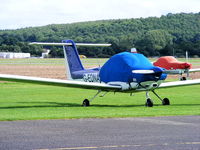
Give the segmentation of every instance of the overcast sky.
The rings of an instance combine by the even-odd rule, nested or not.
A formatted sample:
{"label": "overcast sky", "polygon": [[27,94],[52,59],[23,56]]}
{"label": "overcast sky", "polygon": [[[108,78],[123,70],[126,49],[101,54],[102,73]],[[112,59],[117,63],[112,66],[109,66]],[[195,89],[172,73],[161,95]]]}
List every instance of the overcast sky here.
{"label": "overcast sky", "polygon": [[89,21],[107,19],[139,18],[141,17],[158,16],[165,15],[168,13],[178,13],[183,12],[187,13],[191,12],[195,13],[200,12],[200,0],[0,0],[0,29],[14,29],[33,26],[41,26],[49,24],[71,23],[76,22]]}

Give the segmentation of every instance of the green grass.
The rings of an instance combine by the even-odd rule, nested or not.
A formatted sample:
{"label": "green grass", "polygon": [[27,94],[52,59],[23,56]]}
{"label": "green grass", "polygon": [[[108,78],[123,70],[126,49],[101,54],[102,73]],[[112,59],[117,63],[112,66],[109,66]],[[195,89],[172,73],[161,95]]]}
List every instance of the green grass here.
{"label": "green grass", "polygon": [[[0,66],[3,65],[10,65],[14,66],[19,65],[27,65],[25,66],[33,65],[37,65],[54,66],[64,66],[65,64],[64,58],[48,58],[44,59],[38,58],[31,58],[27,59],[0,59]],[[92,67],[96,66],[96,67],[101,66],[109,59],[105,58],[85,58],[80,60],[82,61],[82,62],[84,66],[88,67]]]}
{"label": "green grass", "polygon": [[145,99],[145,92],[137,93],[133,96],[125,93],[108,93],[104,98],[98,97],[91,103],[93,104],[89,107],[82,107],[81,105],[84,98],[90,98],[97,92],[92,90],[86,90],[67,88],[61,87],[45,86],[32,84],[16,83],[6,82],[4,83],[0,83],[0,120],[23,120],[46,119],[61,119],[84,118],[100,118],[123,117],[163,116],[184,115],[200,115],[200,85],[196,86],[183,87],[167,89],[163,89],[157,90],[158,94],[162,97],[167,96],[171,102],[171,106],[162,106],[160,101],[152,94],[151,95],[152,99],[154,99],[154,107],[150,108],[144,107]]}
{"label": "green grass", "polygon": [[[64,65],[64,58],[48,58],[44,59],[36,58],[30,58],[28,59],[0,59],[0,65],[39,65]],[[97,66],[101,65],[101,66],[109,59],[107,58],[85,58],[81,60],[84,66]],[[200,59],[198,58],[190,58],[189,61],[191,63],[194,65],[199,65],[200,63]],[[157,58],[149,58],[150,62],[151,60],[152,62],[157,60]],[[186,61],[185,58],[178,58],[179,61],[183,61],[184,62]]]}

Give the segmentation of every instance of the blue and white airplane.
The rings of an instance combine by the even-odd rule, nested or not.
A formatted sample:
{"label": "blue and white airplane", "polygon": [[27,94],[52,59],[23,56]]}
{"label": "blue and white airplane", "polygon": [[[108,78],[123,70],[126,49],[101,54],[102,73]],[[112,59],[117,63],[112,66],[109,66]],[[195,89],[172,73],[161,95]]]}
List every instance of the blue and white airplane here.
{"label": "blue and white airplane", "polygon": [[149,107],[153,107],[153,102],[149,96],[149,92],[153,93],[161,100],[163,105],[170,105],[170,102],[168,98],[162,99],[155,91],[156,89],[161,88],[167,88],[171,87],[191,85],[200,84],[200,79],[193,80],[181,81],[169,82],[163,83],[167,76],[167,74],[171,74],[170,70],[166,70],[162,68],[154,66],[144,55],[136,53],[124,52],[117,54],[113,56],[101,67],[89,69],[85,69],[82,64],[77,50],[76,46],[110,46],[110,44],[95,44],[75,43],[71,40],[63,40],[62,43],[50,43],[34,42],[30,44],[45,45],[52,45],[63,46],[64,53],[66,65],[67,80],[54,79],[33,77],[21,76],[16,75],[0,74],[0,80],[7,81],[24,82],[41,84],[68,87],[80,88],[97,90],[98,91],[93,98],[84,100],[82,106],[89,106],[91,101],[98,95],[102,92],[105,92],[104,95],[108,92],[119,92],[132,93],[144,91],[146,92],[146,98],[147,100],[145,105]]}

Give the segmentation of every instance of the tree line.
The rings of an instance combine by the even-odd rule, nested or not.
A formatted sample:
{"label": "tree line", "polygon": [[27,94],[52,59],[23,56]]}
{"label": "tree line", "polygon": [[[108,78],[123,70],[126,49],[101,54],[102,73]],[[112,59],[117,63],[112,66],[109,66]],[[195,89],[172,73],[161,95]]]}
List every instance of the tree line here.
{"label": "tree line", "polygon": [[19,52],[30,52],[34,56],[40,56],[43,48],[49,48],[51,51],[51,57],[63,57],[63,52],[61,47],[55,47],[28,45],[28,43],[37,41],[44,42],[60,42],[66,39],[71,39],[76,42],[93,43],[110,43],[113,45],[109,48],[89,47],[79,47],[79,53],[87,56],[88,57],[109,57],[117,53],[124,51],[129,51],[133,47],[137,48],[139,52],[147,56],[155,56],[174,55],[178,57],[182,57],[185,55],[185,51],[189,52],[190,56],[196,57],[200,57],[200,13],[186,13],[172,14],[171,13],[158,17],[141,18],[131,19],[104,20],[66,24],[55,24],[39,27],[32,27],[13,30],[0,30],[0,51]]}

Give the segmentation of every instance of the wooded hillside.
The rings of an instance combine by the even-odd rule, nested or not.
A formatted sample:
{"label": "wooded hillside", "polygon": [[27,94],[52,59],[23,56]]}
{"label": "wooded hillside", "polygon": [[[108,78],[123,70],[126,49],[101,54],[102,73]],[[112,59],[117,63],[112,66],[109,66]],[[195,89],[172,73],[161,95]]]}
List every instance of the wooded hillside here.
{"label": "wooded hillside", "polygon": [[[186,50],[188,51],[190,56],[200,56],[200,13],[192,14],[181,13],[179,14],[168,14],[159,18],[155,17],[132,19],[106,20],[88,22],[84,22],[68,24],[56,24],[39,27],[33,27],[14,30],[0,30],[0,51],[25,52],[29,52],[33,55],[37,56],[41,56],[42,46],[33,46],[28,45],[28,42],[38,41],[43,42],[60,42],[65,39],[71,39],[77,42],[102,43],[110,43],[113,45],[108,48],[97,48],[79,47],[79,52],[88,57],[109,57],[114,54],[118,53],[122,51],[126,51],[133,47],[137,48],[139,52],[149,56],[175,55],[179,57],[184,56]],[[63,57],[63,52],[61,48],[55,47],[47,47],[52,50],[51,53],[52,57]]]}

